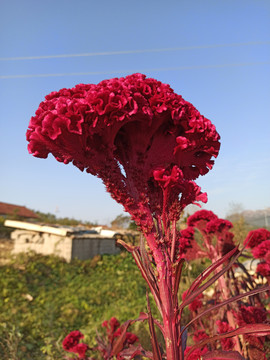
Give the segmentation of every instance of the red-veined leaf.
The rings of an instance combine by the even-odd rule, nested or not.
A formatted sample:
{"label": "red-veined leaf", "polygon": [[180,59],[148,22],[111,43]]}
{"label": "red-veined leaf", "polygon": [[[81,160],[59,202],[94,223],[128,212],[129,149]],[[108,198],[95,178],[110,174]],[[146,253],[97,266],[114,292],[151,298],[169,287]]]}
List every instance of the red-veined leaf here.
{"label": "red-veined leaf", "polygon": [[214,263],[212,264],[199,275],[194,281],[191,285],[188,291],[186,296],[188,296],[191,292],[195,291],[204,280],[217,268],[221,265],[229,258],[233,255],[235,254],[235,253],[238,249],[238,247],[236,247],[219,259]]}
{"label": "red-veined leaf", "polygon": [[[241,255],[241,250],[229,263],[228,265],[227,265],[221,270],[206,282],[201,286],[196,288],[196,290],[192,293],[189,292],[189,296],[188,294],[185,299],[181,305],[180,305],[179,309],[181,309],[188,305],[200,294],[209,287],[219,278],[227,271],[229,270],[234,263],[237,258]],[[218,262],[219,262],[219,260],[213,264],[214,265]],[[225,258],[224,257],[220,259],[220,260]],[[231,253],[231,252],[227,254],[227,255]]]}
{"label": "red-veined leaf", "polygon": [[266,324],[250,324],[243,326],[231,331],[221,334],[219,334],[201,341],[195,345],[191,347],[191,348],[186,355],[188,357],[195,350],[199,348],[201,348],[205,345],[224,338],[228,338],[240,335],[248,334],[249,335],[256,336],[254,337],[266,336],[270,334],[270,325]]}
{"label": "red-veined leaf", "polygon": [[134,359],[135,356],[143,356],[144,358],[153,359],[153,356],[152,352],[144,350],[141,345],[134,346],[134,345],[128,348],[121,351],[119,355],[121,356],[121,358],[127,359],[129,360]]}
{"label": "red-veined leaf", "polygon": [[180,281],[181,279],[182,269],[185,262],[184,258],[183,260],[182,258],[176,266],[175,269],[175,270],[174,288],[173,289],[173,303],[175,307],[177,301],[177,297]]}
{"label": "red-veined leaf", "polygon": [[199,314],[192,319],[188,324],[183,327],[182,332],[187,328],[194,322],[208,313],[219,308],[228,304],[232,302],[237,301],[242,298],[251,296],[265,291],[269,291],[270,290],[270,286],[264,286],[266,287],[259,288],[243,294],[238,295],[232,298],[226,300],[218,304],[212,306]]}
{"label": "red-veined leaf", "polygon": [[127,329],[131,323],[132,321],[133,320],[128,320],[128,321],[124,323],[121,327],[122,331],[121,334],[114,343],[113,346],[111,353],[111,355],[116,355],[123,349],[125,340],[126,339],[126,335]]}

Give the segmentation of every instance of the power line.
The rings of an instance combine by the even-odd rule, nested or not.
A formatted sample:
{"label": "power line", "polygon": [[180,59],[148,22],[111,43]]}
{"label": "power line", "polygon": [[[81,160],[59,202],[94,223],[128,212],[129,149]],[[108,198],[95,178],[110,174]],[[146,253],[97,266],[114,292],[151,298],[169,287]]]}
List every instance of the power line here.
{"label": "power line", "polygon": [[125,73],[134,73],[138,72],[145,73],[160,71],[178,71],[182,70],[203,69],[217,68],[236,67],[240,67],[260,65],[266,65],[270,64],[270,61],[264,61],[260,62],[239,63],[223,64],[204,65],[186,66],[173,67],[161,68],[150,68],[140,69],[118,70],[104,71],[82,72],[63,73],[35,74],[13,75],[0,75],[0,79],[8,79],[29,78],[55,77],[72,76],[98,75],[122,74]]}
{"label": "power line", "polygon": [[252,42],[233,43],[227,44],[219,44],[207,45],[189,46],[181,47],[161,48],[147,49],[129,50],[115,51],[97,52],[86,53],[68,54],[50,55],[36,56],[12,57],[0,58],[1,61],[32,60],[62,58],[85,57],[117,55],[131,54],[150,53],[162,52],[179,51],[201,49],[206,49],[228,47],[235,47],[257,45],[266,45],[270,44],[270,41],[254,41]]}

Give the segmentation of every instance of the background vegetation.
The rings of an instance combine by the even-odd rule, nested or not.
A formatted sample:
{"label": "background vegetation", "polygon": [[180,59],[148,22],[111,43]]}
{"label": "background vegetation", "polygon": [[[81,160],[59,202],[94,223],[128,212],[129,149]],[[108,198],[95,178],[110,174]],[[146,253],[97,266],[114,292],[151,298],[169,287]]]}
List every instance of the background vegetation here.
{"label": "background vegetation", "polygon": [[[71,330],[79,330],[85,334],[85,341],[93,347],[97,330],[102,333],[101,323],[113,316],[117,317],[121,323],[129,319],[136,319],[141,311],[146,311],[146,285],[130,255],[125,251],[118,255],[111,255],[99,256],[85,261],[73,260],[70,264],[55,256],[43,256],[32,253],[18,256],[8,261],[0,262],[0,360],[63,360],[65,355],[62,349],[62,340]],[[194,262],[192,267],[186,267],[181,285],[180,294],[187,289],[190,283],[208,264],[199,260]],[[248,232],[252,227],[246,223],[242,216],[234,220],[234,231],[236,242],[242,243]],[[150,340],[148,336],[148,324],[136,323],[130,330],[138,335],[142,344],[146,348],[150,348]],[[61,223],[53,214],[40,214],[40,220],[46,223]],[[130,227],[130,220],[120,216],[115,219],[114,225],[118,227],[120,223],[124,223],[126,227]],[[79,221],[71,219],[62,219],[65,225],[77,225]],[[0,219],[0,230],[8,236],[7,229],[3,225],[4,219]],[[154,316],[158,316],[155,308],[152,300],[152,311]],[[188,310],[184,316],[189,317]]]}
{"label": "background vegetation", "polygon": [[[0,348],[1,360],[55,360],[64,358],[61,344],[63,339],[70,331],[78,329],[86,335],[85,341],[92,346],[95,342],[96,329],[102,333],[101,323],[113,316],[117,317],[121,323],[129,319],[136,319],[141,311],[146,311],[146,289],[145,284],[131,256],[124,252],[118,255],[98,256],[88,261],[81,261],[75,260],[70,263],[53,256],[43,256],[35,254],[21,255],[17,257],[9,263],[0,267]],[[147,324],[137,323],[130,329],[139,336],[144,347],[149,348],[150,342],[148,335]],[[186,276],[182,291],[187,288],[189,280],[187,276],[195,277],[205,266],[201,264],[194,270],[186,269]],[[156,310],[152,304],[153,314],[157,316]]]}

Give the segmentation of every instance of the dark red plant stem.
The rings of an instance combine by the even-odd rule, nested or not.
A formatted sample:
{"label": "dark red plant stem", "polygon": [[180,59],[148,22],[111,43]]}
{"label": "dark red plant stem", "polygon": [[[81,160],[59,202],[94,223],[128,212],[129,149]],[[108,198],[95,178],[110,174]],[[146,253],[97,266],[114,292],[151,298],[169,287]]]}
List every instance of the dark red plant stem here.
{"label": "dark red plant stem", "polygon": [[163,319],[163,326],[166,349],[167,360],[179,360],[181,351],[177,345],[178,341],[180,335],[178,330],[177,317],[175,317],[175,307],[173,303],[172,282],[172,269],[170,259],[168,258],[168,254],[164,251],[164,261],[158,266],[159,278],[159,284],[160,296],[163,307],[163,311],[162,315]]}
{"label": "dark red plant stem", "polygon": [[163,191],[163,203],[162,220],[164,229],[164,233],[166,240],[169,240],[168,236],[167,221],[167,211],[166,207],[168,195],[168,191],[166,187]]}
{"label": "dark red plant stem", "polygon": [[172,237],[171,254],[171,261],[173,265],[175,252],[176,236],[176,220],[173,220],[172,223]]}

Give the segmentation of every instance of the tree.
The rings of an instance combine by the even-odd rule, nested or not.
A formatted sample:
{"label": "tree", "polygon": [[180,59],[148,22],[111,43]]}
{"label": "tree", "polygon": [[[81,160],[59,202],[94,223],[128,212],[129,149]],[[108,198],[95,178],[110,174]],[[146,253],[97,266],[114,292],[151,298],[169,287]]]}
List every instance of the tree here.
{"label": "tree", "polygon": [[127,216],[123,214],[119,214],[111,223],[111,225],[114,229],[115,228],[127,229],[129,226],[131,222],[131,220],[130,216]]}

